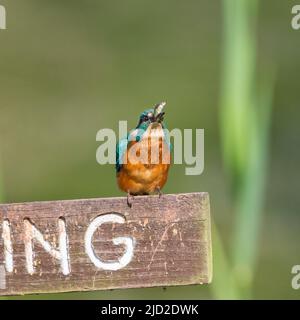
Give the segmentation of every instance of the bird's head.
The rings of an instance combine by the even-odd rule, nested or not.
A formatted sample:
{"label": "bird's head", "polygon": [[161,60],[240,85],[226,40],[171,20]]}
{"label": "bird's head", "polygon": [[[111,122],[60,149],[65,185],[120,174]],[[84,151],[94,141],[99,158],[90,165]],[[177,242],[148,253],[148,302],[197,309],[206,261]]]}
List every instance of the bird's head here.
{"label": "bird's head", "polygon": [[142,129],[140,130],[146,131],[150,125],[152,129],[159,127],[163,128],[163,123],[165,112],[163,111],[166,104],[166,102],[161,102],[153,107],[153,108],[145,110],[140,116],[139,121],[137,127],[137,129]]}

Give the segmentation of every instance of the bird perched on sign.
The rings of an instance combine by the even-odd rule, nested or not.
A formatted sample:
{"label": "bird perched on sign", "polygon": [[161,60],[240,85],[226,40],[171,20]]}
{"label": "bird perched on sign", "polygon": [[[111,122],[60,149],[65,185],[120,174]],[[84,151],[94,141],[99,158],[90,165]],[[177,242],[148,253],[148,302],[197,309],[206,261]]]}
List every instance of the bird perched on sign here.
{"label": "bird perched on sign", "polygon": [[167,181],[171,155],[171,146],[167,129],[165,128],[164,119],[165,112],[163,111],[166,104],[167,103],[163,102],[158,104],[153,108],[145,110],[140,116],[137,127],[129,132],[126,138],[119,141],[117,145],[116,156],[116,161],[117,181],[119,188],[127,193],[127,202],[131,208],[130,196],[145,195],[157,193],[161,196],[161,190]]}

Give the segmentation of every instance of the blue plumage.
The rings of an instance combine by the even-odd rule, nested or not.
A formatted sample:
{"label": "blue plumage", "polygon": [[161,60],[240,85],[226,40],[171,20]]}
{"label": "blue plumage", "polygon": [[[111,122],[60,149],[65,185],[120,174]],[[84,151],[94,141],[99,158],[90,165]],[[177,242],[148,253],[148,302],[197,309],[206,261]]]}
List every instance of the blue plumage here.
{"label": "blue plumage", "polygon": [[125,138],[121,140],[117,143],[116,150],[116,171],[119,172],[121,170],[122,166],[121,162],[122,162],[123,157],[127,149],[128,143],[128,135],[127,138]]}

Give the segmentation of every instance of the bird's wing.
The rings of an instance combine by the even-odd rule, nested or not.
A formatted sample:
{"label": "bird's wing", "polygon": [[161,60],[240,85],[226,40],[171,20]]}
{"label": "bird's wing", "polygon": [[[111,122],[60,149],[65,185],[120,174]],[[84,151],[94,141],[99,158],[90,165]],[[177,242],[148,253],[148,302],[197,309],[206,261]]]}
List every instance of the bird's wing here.
{"label": "bird's wing", "polygon": [[122,139],[117,143],[116,150],[116,171],[118,172],[120,171],[122,167],[122,163],[123,157],[127,149],[128,143],[128,137]]}

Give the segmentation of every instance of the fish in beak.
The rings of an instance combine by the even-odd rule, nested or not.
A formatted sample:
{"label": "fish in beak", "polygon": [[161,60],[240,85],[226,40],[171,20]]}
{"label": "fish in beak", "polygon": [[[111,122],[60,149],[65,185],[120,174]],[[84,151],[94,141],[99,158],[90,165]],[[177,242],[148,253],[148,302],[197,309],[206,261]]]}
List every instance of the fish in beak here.
{"label": "fish in beak", "polygon": [[155,122],[159,123],[163,122],[164,118],[165,112],[163,111],[166,104],[166,102],[162,102],[158,104],[154,107],[154,113],[153,122]]}

